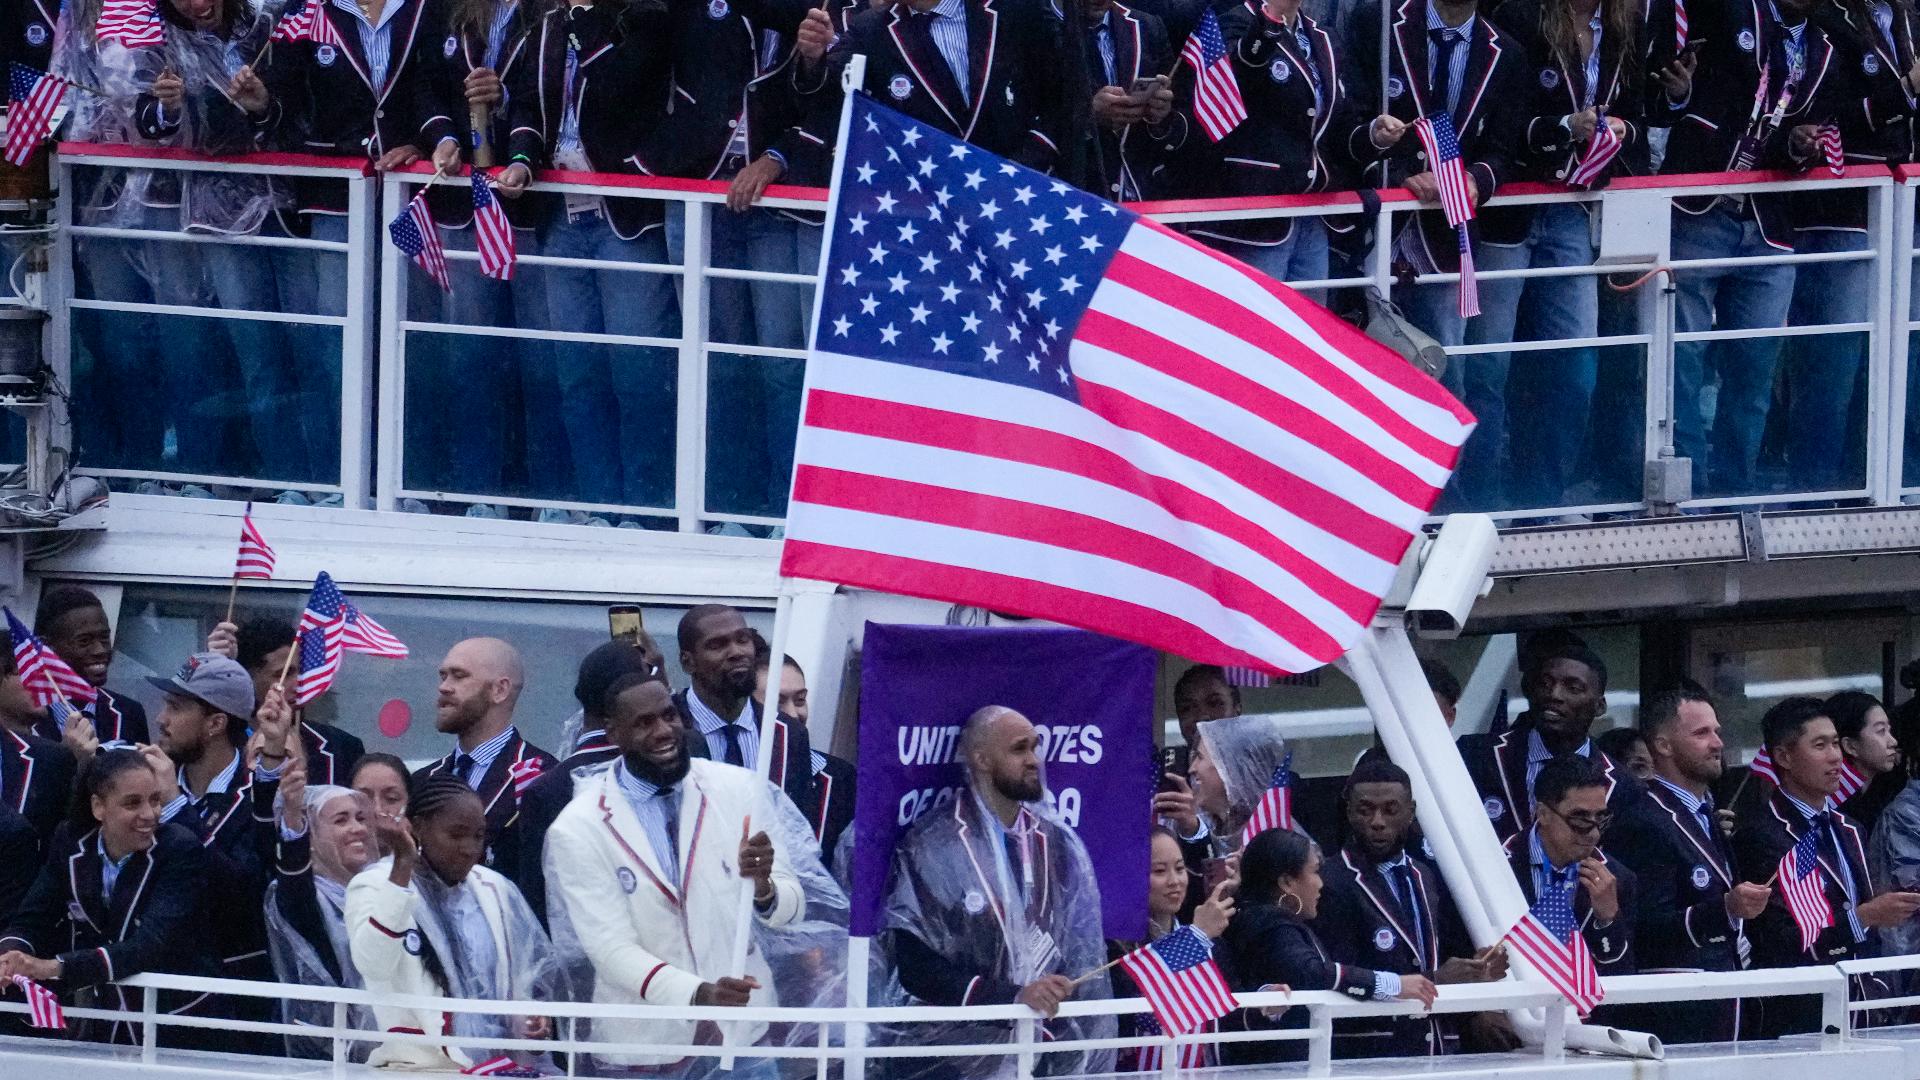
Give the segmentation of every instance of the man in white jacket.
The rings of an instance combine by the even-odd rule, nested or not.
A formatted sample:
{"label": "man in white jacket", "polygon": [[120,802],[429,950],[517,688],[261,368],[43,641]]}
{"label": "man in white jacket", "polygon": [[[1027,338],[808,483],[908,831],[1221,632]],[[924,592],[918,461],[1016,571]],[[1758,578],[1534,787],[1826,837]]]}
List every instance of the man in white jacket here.
{"label": "man in white jacket", "polygon": [[[591,963],[596,1003],[765,1007],[777,1004],[767,962],[755,944],[742,971],[729,970],[742,926],[735,922],[742,889],[752,890],[756,919],[770,927],[786,926],[800,916],[806,904],[800,883],[763,828],[774,821],[778,789],[747,769],[689,756],[688,729],[659,677],[628,673],[609,685],[605,734],[622,755],[612,767],[579,782],[572,801],[547,832],[546,869],[552,920],[563,951],[576,947]],[[632,1049],[596,1055],[604,1066],[646,1066],[651,1076],[698,1077],[714,1071],[718,1058],[686,1056],[672,1048],[718,1043],[715,1025],[683,1019],[596,1020],[591,1038],[624,1044]],[[767,1029],[762,1021],[736,1024],[733,1042],[744,1047],[760,1040]],[[740,1065],[749,1077],[775,1064],[774,1059],[746,1059]]]}

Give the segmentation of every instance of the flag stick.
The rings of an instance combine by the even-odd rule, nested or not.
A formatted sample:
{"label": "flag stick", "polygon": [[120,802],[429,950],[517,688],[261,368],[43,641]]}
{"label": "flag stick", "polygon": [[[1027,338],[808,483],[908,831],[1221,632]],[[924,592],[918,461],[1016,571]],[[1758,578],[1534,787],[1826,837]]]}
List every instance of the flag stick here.
{"label": "flag stick", "polygon": [[[790,632],[792,596],[783,577],[772,633],[767,704],[761,711],[761,730],[756,765],[759,775],[764,778],[770,774],[772,747],[770,719],[777,713],[779,671],[784,663]],[[842,77],[843,100],[835,146],[846,146],[856,93],[863,88],[867,58],[857,54],[850,58]],[[752,931],[753,901],[752,888],[742,888],[735,923],[737,930],[728,971],[744,975]],[[835,211],[844,176],[846,154],[836,154],[829,189],[829,212],[825,221],[817,277],[824,286],[826,269],[830,264]],[[814,291],[812,320],[809,325],[809,348],[813,345],[826,289],[817,285]],[[723,1045],[731,1047],[737,1035],[738,1023],[721,1024]],[[719,1069],[732,1071],[736,1056],[730,1053],[719,1058]],[[806,403],[807,379],[803,376],[802,411]]]}
{"label": "flag stick", "polygon": [[237,569],[230,582],[230,590],[225,622],[229,624],[233,624],[238,584],[240,580]]}
{"label": "flag stick", "polygon": [[300,650],[300,636],[297,631],[281,669],[275,681],[274,686],[283,686],[293,660]]}
{"label": "flag stick", "polygon": [[1073,979],[1069,985],[1073,988],[1077,988],[1084,983],[1109,970],[1120,964],[1124,956],[1110,961]]}

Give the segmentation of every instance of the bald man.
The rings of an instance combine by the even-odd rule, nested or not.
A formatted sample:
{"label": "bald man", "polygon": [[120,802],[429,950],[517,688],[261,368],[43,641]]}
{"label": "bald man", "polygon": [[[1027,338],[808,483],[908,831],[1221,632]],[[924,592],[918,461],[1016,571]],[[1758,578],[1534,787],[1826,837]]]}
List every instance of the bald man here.
{"label": "bald man", "polygon": [[556,758],[521,737],[514,724],[514,712],[526,677],[519,653],[509,644],[496,638],[471,638],[453,645],[440,665],[435,722],[436,730],[456,737],[455,751],[417,771],[415,781],[444,772],[463,780],[479,794],[486,808],[488,830],[486,864],[506,874],[520,866],[518,834],[511,828],[521,812],[521,796],[539,774],[555,765]]}
{"label": "bald man", "polygon": [[[1075,987],[1073,978],[1096,970],[1105,962],[1098,887],[1086,852],[1079,839],[1044,808],[1046,793],[1034,725],[1013,709],[992,705],[976,711],[963,726],[958,752],[967,784],[953,799],[921,815],[896,846],[882,942],[906,996],[901,1004],[961,1005],[1021,1003],[1048,1019],[1048,1035],[1055,1040],[1110,1037],[1113,1033],[1112,1017],[1058,1018],[1059,1005],[1068,999],[1108,997],[1110,987],[1103,973]],[[965,1059],[918,1059],[902,1071],[910,1076],[971,1079],[998,1076],[1008,1063],[991,1055]],[[943,1027],[936,1036],[910,1030],[903,1036],[916,1042],[987,1043],[1009,1038],[1010,1022],[980,1022]],[[1108,1052],[1044,1054],[1035,1065],[1036,1075],[1077,1075],[1111,1070],[1112,1054]]]}

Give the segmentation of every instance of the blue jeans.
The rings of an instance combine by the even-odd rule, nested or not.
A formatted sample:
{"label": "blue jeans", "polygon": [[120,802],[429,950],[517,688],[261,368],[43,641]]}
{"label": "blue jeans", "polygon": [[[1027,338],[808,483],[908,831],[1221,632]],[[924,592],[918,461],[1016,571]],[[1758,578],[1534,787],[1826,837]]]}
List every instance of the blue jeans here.
{"label": "blue jeans", "polygon": [[[1205,238],[1208,245],[1258,270],[1277,281],[1292,282],[1319,280],[1329,277],[1329,252],[1326,228],[1319,218],[1294,218],[1293,228],[1285,242],[1272,245],[1256,245],[1215,238]],[[1324,301],[1324,289],[1313,289],[1302,294],[1317,303]]]}
{"label": "blue jeans", "polygon": [[[1852,422],[1852,408],[1867,362],[1867,334],[1858,332],[1787,339],[1786,348],[1789,397],[1788,452],[1790,489],[1797,491],[1820,491],[1864,484],[1864,474],[1848,469],[1849,450],[1861,444],[1865,429]],[[1791,327],[1866,321],[1874,263],[1861,261],[1804,264],[1797,267],[1788,322]],[[1797,254],[1869,250],[1866,232],[1823,230],[1802,230],[1795,241]]]}
{"label": "blue jeans", "polygon": [[[785,283],[708,279],[709,394],[708,431],[732,433],[726,439],[709,439],[707,459],[707,507],[720,512],[783,514],[791,472],[804,370],[801,361],[726,354],[727,343],[798,349],[804,347],[812,312],[812,290]],[[812,274],[817,271],[823,228],[761,207],[740,214],[715,205],[708,210],[711,266]],[[666,241],[669,260],[685,259],[685,204],[673,204],[667,214]]]}
{"label": "blue jeans", "polygon": [[[339,481],[340,409],[344,334],[330,327],[304,327],[286,332],[299,376],[298,397],[307,407],[303,410],[314,480],[327,483]],[[285,311],[307,314],[345,316],[347,305],[347,258],[345,252],[274,248],[270,257]],[[348,219],[343,215],[307,215],[308,238],[343,243],[348,239]]]}
{"label": "blue jeans", "polygon": [[[676,352],[670,348],[563,344],[553,350],[553,368],[561,417],[574,469],[572,497],[585,502],[666,507],[673,504],[677,386]],[[546,270],[548,329],[633,336],[672,337],[680,333],[679,313],[671,282],[662,274],[555,267]],[[557,211],[541,239],[542,255],[610,262],[665,262],[665,239],[657,228],[633,240],[620,239],[602,216],[586,216],[570,221],[564,211]]]}
{"label": "blue jeans", "polygon": [[[1507,368],[1505,413],[1509,436],[1510,471],[1491,480],[1509,505],[1524,508],[1563,506],[1577,475],[1597,373],[1597,351],[1591,347],[1521,352],[1516,363],[1505,353],[1496,367]],[[1589,277],[1568,276],[1486,282],[1480,287],[1484,314],[1467,325],[1467,344],[1488,345],[1514,341],[1546,341],[1596,336],[1598,323],[1597,279]],[[1538,206],[1526,241],[1514,246],[1481,245],[1490,262],[1484,269],[1527,269],[1592,265],[1597,254],[1587,209],[1578,205]]]}
{"label": "blue jeans", "polygon": [[[1756,493],[1759,445],[1769,409],[1780,347],[1779,338],[1753,338],[1675,344],[1675,453],[1693,460],[1697,497],[1707,497]],[[1682,270],[1676,274],[1676,329],[1681,333],[1711,330],[1774,328],[1784,325],[1793,291],[1793,264]],[[1751,215],[1722,201],[1702,215],[1673,212],[1671,248],[1674,260],[1769,256],[1781,253],[1764,241]],[[1703,396],[1710,378],[1717,376],[1719,385],[1710,417]]]}
{"label": "blue jeans", "polygon": [[[1475,416],[1478,426],[1465,445],[1440,507],[1448,511],[1499,509],[1503,506],[1502,479],[1507,436],[1506,384],[1510,357],[1504,352],[1451,356],[1441,381]],[[1476,333],[1473,345],[1509,341],[1520,293],[1519,282],[1478,282],[1482,314],[1469,321],[1458,313],[1458,288],[1456,283],[1417,285],[1395,294],[1408,318],[1448,347],[1469,344],[1469,328],[1483,322],[1494,328],[1495,333]],[[1476,270],[1515,269],[1527,266],[1527,244],[1503,246],[1476,241],[1473,248]]]}

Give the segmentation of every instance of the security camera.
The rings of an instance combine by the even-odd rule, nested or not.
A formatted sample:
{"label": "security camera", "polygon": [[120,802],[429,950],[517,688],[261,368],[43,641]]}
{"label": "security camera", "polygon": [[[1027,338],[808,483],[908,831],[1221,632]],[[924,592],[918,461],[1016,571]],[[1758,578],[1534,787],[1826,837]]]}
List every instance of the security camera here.
{"label": "security camera", "polygon": [[1448,517],[1435,537],[1428,543],[1417,580],[1405,607],[1415,630],[1423,636],[1453,638],[1460,634],[1475,602],[1489,589],[1488,573],[1499,537],[1491,518],[1480,514],[1455,514]]}

